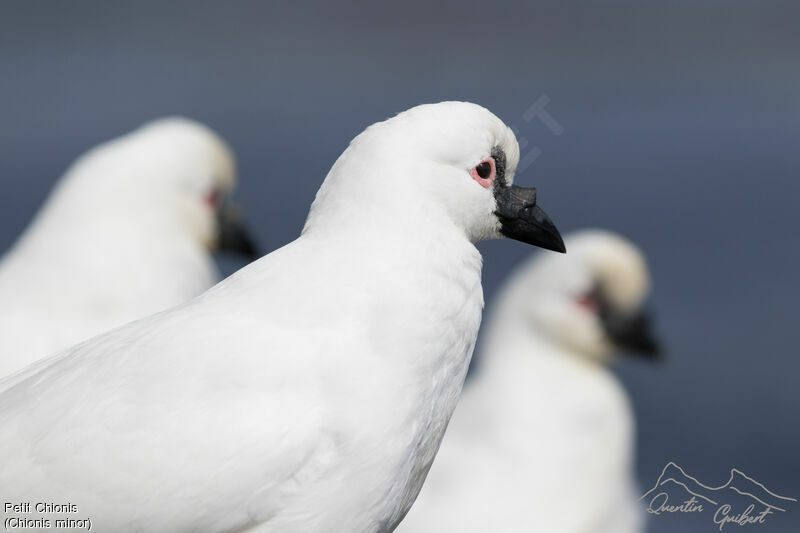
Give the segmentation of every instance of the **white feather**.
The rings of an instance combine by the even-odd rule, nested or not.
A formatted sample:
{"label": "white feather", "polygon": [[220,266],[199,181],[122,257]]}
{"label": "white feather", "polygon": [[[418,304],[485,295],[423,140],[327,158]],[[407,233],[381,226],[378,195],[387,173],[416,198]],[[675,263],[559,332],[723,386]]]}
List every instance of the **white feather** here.
{"label": "white feather", "polygon": [[213,208],[204,204],[204,195],[215,189],[225,192],[234,185],[233,156],[220,138],[204,126],[185,119],[172,118],[150,123],[129,134],[96,147],[80,158],[65,174],[31,224],[11,250],[0,261],[0,376],[7,375],[31,362],[124,323],[176,305],[198,295],[219,279],[210,255],[216,231]]}
{"label": "white feather", "polygon": [[494,195],[471,179],[468,170],[499,145],[506,149],[510,179],[519,156],[512,132],[484,108],[461,102],[417,107],[371,128],[355,139],[334,166],[318,193],[301,237],[236,273],[193,301],[83,343],[0,384],[0,486],[6,501],[70,501],[93,520],[97,531],[211,532],[228,531],[293,532],[391,532],[416,497],[460,392],[479,326],[483,301],[480,280],[481,258],[472,240],[498,234]]}
{"label": "white feather", "polygon": [[595,316],[578,308],[575,299],[600,279],[618,305],[632,309],[640,305],[649,285],[647,271],[640,253],[629,243],[608,232],[586,231],[566,238],[567,255],[542,254],[521,267],[503,288],[490,315],[475,376],[468,383],[418,501],[397,531],[413,533],[460,532],[632,533],[641,531],[642,519],[633,477],[633,421],[629,400],[617,380],[603,365],[613,350]]}

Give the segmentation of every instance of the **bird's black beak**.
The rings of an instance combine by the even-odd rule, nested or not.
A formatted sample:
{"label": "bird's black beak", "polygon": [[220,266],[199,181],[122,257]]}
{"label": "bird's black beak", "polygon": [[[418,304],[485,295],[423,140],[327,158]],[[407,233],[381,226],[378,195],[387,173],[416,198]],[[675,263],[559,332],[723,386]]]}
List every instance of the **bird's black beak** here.
{"label": "bird's black beak", "polygon": [[236,206],[226,203],[219,210],[217,215],[219,232],[218,249],[220,250],[238,253],[250,259],[258,259],[261,255],[258,249],[249,233],[246,229],[242,222],[242,217],[240,211]]}
{"label": "bird's black beak", "polygon": [[645,312],[638,312],[626,314],[616,312],[605,306],[601,306],[600,317],[606,332],[614,345],[627,352],[651,360],[659,360],[663,357],[659,343],[654,336],[652,330],[652,320],[649,314]]}
{"label": "bird's black beak", "polygon": [[496,187],[495,196],[497,207],[495,212],[501,223],[501,233],[506,237],[554,251],[564,253],[566,249],[562,238],[557,229],[546,213],[536,205],[536,189],[512,185]]}

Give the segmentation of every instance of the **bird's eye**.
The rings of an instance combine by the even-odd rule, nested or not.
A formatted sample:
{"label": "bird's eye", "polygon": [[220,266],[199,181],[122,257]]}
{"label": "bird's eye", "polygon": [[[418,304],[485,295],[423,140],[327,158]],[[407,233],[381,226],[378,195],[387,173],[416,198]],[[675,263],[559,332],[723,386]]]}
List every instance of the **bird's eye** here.
{"label": "bird's eye", "polygon": [[214,189],[206,193],[204,200],[206,204],[213,209],[217,209],[221,206],[222,200],[222,192],[216,189]]}
{"label": "bird's eye", "polygon": [[591,313],[597,313],[599,309],[599,304],[594,294],[589,293],[579,295],[576,299],[576,302],[579,307]]}
{"label": "bird's eye", "polygon": [[485,188],[490,188],[496,177],[496,164],[494,158],[490,157],[482,161],[471,170],[470,173],[473,179]]}

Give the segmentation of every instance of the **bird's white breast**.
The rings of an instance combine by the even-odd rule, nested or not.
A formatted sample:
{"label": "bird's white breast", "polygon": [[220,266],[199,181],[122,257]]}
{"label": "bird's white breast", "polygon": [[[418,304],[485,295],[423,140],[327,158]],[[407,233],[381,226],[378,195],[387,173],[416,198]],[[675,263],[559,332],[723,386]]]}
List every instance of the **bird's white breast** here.
{"label": "bird's white breast", "polygon": [[68,497],[92,514],[100,530],[187,531],[387,531],[404,515],[419,489],[459,393],[479,324],[482,302],[479,253],[469,244],[440,256],[416,255],[410,249],[365,256],[360,266],[341,261],[354,252],[343,246],[320,250],[301,239],[236,274],[196,300],[174,310],[142,320],[78,346],[27,379],[17,377],[0,396],[0,445],[10,459],[0,465],[1,485],[14,488],[14,497]]}
{"label": "bird's white breast", "polygon": [[556,352],[546,344],[526,345],[506,344],[501,341],[487,348],[487,355],[496,361],[483,360],[475,383],[468,387],[455,413],[438,458],[417,503],[398,530],[411,532],[462,531],[509,531],[532,530],[578,533],[593,531],[590,524],[604,524],[617,513],[628,512],[624,507],[630,497],[631,472],[632,422],[627,398],[614,378],[604,369],[566,353]]}

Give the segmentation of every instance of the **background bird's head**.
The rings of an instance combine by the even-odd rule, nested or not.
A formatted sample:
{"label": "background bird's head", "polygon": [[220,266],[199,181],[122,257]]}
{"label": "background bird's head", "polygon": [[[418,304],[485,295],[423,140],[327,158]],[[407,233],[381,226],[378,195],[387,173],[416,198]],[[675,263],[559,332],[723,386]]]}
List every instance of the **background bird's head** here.
{"label": "background bird's head", "polygon": [[204,125],[185,118],[164,118],[146,124],[126,135],[95,147],[75,162],[54,193],[51,210],[64,215],[59,219],[107,226],[121,236],[128,231],[150,231],[162,236],[174,236],[188,240],[208,250],[227,249],[253,256],[255,251],[251,240],[240,224],[240,214],[228,201],[236,180],[235,160],[232,152],[223,139]]}
{"label": "background bird's head", "polygon": [[569,235],[566,241],[569,253],[564,256],[547,255],[536,257],[517,272],[508,288],[508,296],[516,313],[540,335],[576,354],[597,360],[607,361],[614,353],[630,353],[652,358],[659,356],[659,348],[650,330],[650,318],[642,308],[650,287],[650,277],[643,254],[631,243],[615,233],[598,230],[586,230]]}
{"label": "background bird's head", "polygon": [[519,158],[519,148],[514,133],[497,117],[481,106],[464,102],[443,102],[418,106],[369,127],[354,140],[334,165],[317,195],[304,231],[312,230],[332,220],[383,227],[393,227],[413,233],[444,221],[462,230],[471,242],[505,236],[554,250],[563,251],[563,243],[554,225],[536,203],[535,189],[515,186],[513,180]]}

